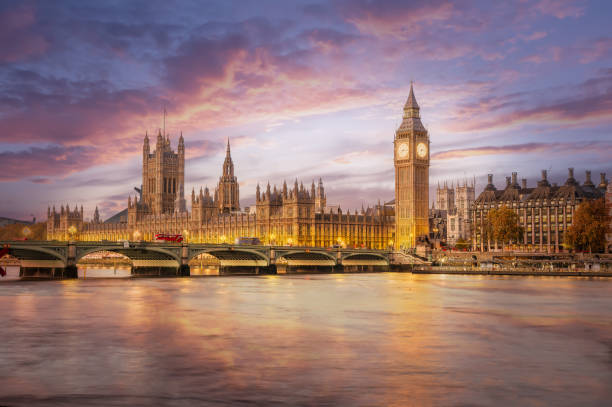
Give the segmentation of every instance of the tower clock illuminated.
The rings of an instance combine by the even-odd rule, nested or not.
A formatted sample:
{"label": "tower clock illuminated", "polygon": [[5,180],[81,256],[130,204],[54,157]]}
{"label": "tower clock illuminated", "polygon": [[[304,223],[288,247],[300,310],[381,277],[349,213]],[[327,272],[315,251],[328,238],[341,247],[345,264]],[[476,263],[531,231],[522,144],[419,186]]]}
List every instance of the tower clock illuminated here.
{"label": "tower clock illuminated", "polygon": [[397,149],[397,157],[403,159],[407,157],[409,152],[409,146],[407,142],[403,142],[405,143],[400,143]]}
{"label": "tower clock illuminated", "polygon": [[417,145],[417,153],[420,159],[421,158],[425,158],[427,154],[427,145],[426,147],[425,143],[422,142]]}
{"label": "tower clock illuminated", "polygon": [[429,184],[429,139],[428,134],[420,119],[420,110],[411,84],[408,99],[404,107],[404,113],[402,123],[395,133],[395,232],[394,244],[396,249],[414,248],[419,238],[426,237],[429,231],[428,210],[429,204],[428,200]]}

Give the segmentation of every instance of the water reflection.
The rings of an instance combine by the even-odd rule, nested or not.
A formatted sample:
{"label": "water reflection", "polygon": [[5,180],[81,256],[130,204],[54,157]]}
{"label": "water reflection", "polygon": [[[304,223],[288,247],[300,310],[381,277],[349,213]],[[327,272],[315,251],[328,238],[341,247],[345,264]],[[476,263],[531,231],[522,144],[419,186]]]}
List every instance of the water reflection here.
{"label": "water reflection", "polygon": [[0,376],[0,404],[55,405],[75,404],[112,405],[258,404],[305,405],[604,405],[612,394],[612,318],[608,279],[436,276],[387,273],[376,274],[238,277],[175,279],[81,280],[77,281],[13,283],[0,285],[0,322],[5,329],[0,330]]}

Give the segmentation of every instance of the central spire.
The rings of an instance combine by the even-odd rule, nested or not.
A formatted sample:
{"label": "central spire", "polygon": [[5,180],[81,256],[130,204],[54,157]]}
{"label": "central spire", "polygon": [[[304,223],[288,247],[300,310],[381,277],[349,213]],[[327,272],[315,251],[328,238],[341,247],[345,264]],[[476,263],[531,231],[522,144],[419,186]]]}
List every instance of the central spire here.
{"label": "central spire", "polygon": [[398,131],[404,132],[405,131],[410,131],[427,132],[423,125],[420,119],[420,108],[416,100],[414,93],[413,87],[413,83],[411,81],[410,88],[408,98],[404,106],[404,110],[403,119]]}
{"label": "central spire", "polygon": [[233,163],[231,158],[230,143],[229,138],[228,136],[227,142],[226,155],[223,166],[223,174],[225,175],[229,175],[233,176]]}
{"label": "central spire", "polygon": [[419,116],[419,112],[420,108],[418,104],[414,95],[413,86],[413,82],[411,82],[409,94],[408,98],[404,107],[405,117],[411,117],[418,118]]}

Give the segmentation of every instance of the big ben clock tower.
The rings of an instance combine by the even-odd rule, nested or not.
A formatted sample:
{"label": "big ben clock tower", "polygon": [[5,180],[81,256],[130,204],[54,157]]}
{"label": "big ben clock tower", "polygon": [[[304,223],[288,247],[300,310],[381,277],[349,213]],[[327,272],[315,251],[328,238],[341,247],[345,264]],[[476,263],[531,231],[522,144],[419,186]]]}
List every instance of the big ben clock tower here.
{"label": "big ben clock tower", "polygon": [[395,188],[395,247],[398,249],[415,247],[417,239],[428,235],[429,229],[428,212],[429,202],[428,198],[429,186],[429,139],[427,131],[421,122],[419,113],[420,109],[414,95],[413,88],[411,83],[408,99],[404,107],[403,120],[395,135],[394,146]]}

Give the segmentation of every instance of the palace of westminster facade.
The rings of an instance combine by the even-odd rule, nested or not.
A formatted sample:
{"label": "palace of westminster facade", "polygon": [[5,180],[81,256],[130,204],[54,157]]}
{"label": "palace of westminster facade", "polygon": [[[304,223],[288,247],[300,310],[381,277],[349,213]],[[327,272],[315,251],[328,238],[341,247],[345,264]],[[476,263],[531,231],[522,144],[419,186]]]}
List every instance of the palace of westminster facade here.
{"label": "palace of westminster facade", "polygon": [[395,136],[396,201],[353,212],[327,206],[327,196],[321,179],[307,187],[296,181],[291,187],[284,183],[279,187],[267,185],[264,190],[257,186],[255,207],[241,209],[239,198],[239,186],[231,156],[229,139],[220,179],[214,191],[207,189],[191,192],[191,212],[188,211],[184,195],[185,145],[181,134],[176,152],[171,147],[169,136],[158,132],[155,148],[152,152],[148,135],[144,137],[143,150],[142,183],[139,196],[128,198],[127,209],[105,222],[101,221],[97,207],[90,222],[84,221],[83,208],[72,210],[67,206],[48,208],[47,235],[48,240],[77,239],[87,241],[112,240],[154,240],[156,234],[181,234],[188,242],[217,243],[232,243],[241,237],[258,238],[263,244],[329,247],[335,245],[384,249],[391,247],[414,247],[417,237],[427,235],[428,217],[429,138],[420,120],[419,109],[411,86],[409,96],[404,108],[403,121]]}
{"label": "palace of westminster facade", "polygon": [[[420,119],[420,110],[411,85],[401,124],[394,135],[395,200],[352,212],[329,206],[321,178],[307,187],[296,181],[291,185],[257,187],[255,207],[240,209],[239,186],[231,156],[229,140],[219,182],[213,192],[206,188],[191,192],[191,212],[188,211],[184,191],[185,145],[181,134],[176,152],[172,151],[169,136],[158,132],[155,148],[152,153],[148,135],[144,137],[143,150],[142,183],[139,195],[128,198],[127,209],[103,222],[96,207],[92,221],[84,221],[83,208],[72,210],[67,206],[48,208],[47,235],[48,240],[155,240],[155,234],[181,234],[188,242],[209,243],[232,243],[242,237],[257,238],[264,244],[327,247],[335,245],[381,249],[406,249],[431,239],[441,239],[451,246],[460,240],[468,242],[473,250],[490,250],[496,246],[479,231],[485,229],[488,211],[503,206],[511,208],[516,212],[524,231],[523,239],[516,243],[524,249],[553,252],[563,251],[563,235],[572,223],[574,212],[582,201],[606,197],[612,215],[612,189],[602,173],[599,185],[592,184],[589,170],[582,186],[575,180],[572,168],[564,185],[549,184],[545,170],[536,188],[528,188],[525,179],[519,186],[516,173],[506,179],[506,189],[499,190],[494,186],[491,173],[488,184],[476,199],[474,182],[452,187],[438,185],[435,207],[429,210],[429,136]],[[608,247],[612,244],[612,234],[609,235]]]}

